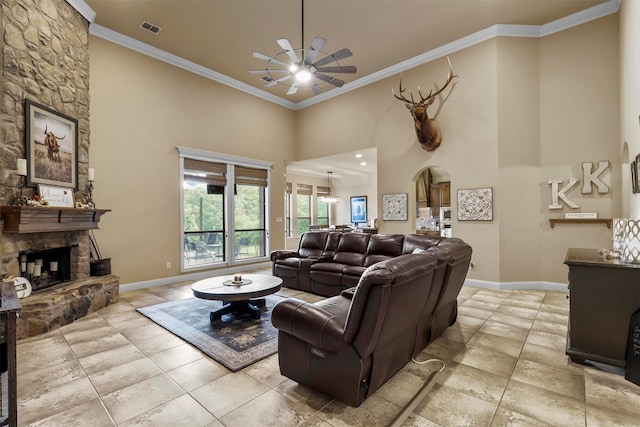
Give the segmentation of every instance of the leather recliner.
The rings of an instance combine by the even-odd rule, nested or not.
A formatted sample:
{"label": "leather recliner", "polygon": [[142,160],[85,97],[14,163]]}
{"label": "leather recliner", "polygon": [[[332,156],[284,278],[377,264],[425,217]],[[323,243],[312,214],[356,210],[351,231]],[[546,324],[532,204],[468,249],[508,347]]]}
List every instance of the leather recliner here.
{"label": "leather recliner", "polygon": [[295,381],[353,406],[358,406],[402,367],[418,352],[417,343],[425,341],[418,336],[424,332],[422,324],[429,321],[440,296],[441,285],[433,286],[434,276],[439,265],[444,267],[447,261],[440,261],[435,257],[424,253],[403,255],[373,264],[364,271],[356,287],[345,291],[338,295],[312,304],[293,298],[284,299],[273,308],[272,323],[279,330],[278,343],[279,362],[281,373]]}

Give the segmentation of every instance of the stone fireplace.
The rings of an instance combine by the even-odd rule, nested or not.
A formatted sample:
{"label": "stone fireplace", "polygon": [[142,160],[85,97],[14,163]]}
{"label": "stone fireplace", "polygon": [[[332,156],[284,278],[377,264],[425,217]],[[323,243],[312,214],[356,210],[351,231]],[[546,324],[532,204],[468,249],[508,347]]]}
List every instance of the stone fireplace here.
{"label": "stone fireplace", "polygon": [[[67,208],[22,208],[4,205],[0,210],[2,217],[0,236],[0,269],[7,274],[26,277],[32,285],[33,293],[29,296],[20,300],[22,311],[17,323],[17,335],[19,339],[36,335],[56,329],[118,301],[119,295],[119,281],[117,277],[110,275],[98,277],[90,277],[90,248],[89,229],[98,228],[99,215],[107,211]],[[59,222],[53,223],[42,221],[41,217],[52,216],[59,217]],[[63,221],[64,213],[73,214]],[[93,220],[82,220],[86,217]]]}
{"label": "stone fireplace", "polygon": [[[118,301],[118,277],[110,275],[90,277],[90,251],[89,230],[98,228],[99,217],[106,210],[44,207],[33,208],[11,206],[19,186],[17,159],[27,158],[25,104],[28,99],[77,120],[77,181],[76,195],[81,196],[88,186],[90,134],[89,59],[89,22],[65,0],[3,0],[0,18],[0,49],[2,73],[0,80],[0,135],[0,215],[0,272],[7,276],[30,275],[37,289],[31,296],[21,299],[22,309],[17,327],[17,338],[24,338],[52,330]],[[42,278],[43,271],[57,280],[61,272],[60,259],[54,261],[52,253],[58,248],[69,248],[68,280],[57,283]],[[35,271],[36,260],[41,260],[40,277],[26,271],[31,261]],[[38,188],[26,186],[22,194],[32,199]],[[58,262],[58,270],[52,273],[51,262]],[[22,268],[23,255],[27,264]]]}

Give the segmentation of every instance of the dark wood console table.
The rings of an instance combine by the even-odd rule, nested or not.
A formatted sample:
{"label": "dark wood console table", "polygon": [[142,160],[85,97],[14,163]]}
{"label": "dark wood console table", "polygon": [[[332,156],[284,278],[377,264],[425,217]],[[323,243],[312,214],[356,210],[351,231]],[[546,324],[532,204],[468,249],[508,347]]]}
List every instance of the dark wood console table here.
{"label": "dark wood console table", "polygon": [[569,286],[570,308],[566,353],[574,362],[581,363],[589,360],[624,368],[630,318],[640,307],[640,264],[631,264],[616,260],[604,259],[598,255],[597,249],[583,249],[569,248],[564,263],[569,266]]}
{"label": "dark wood console table", "polygon": [[0,361],[0,384],[1,388],[0,411],[0,426],[17,426],[17,378],[16,355],[16,319],[20,311],[21,307],[16,294],[13,282],[0,282]]}

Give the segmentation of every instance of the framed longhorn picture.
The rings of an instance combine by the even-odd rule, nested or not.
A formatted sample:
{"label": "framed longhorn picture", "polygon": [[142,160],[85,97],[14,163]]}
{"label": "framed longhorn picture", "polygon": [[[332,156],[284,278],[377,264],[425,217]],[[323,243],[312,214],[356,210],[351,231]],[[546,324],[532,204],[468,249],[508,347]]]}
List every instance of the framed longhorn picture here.
{"label": "framed longhorn picture", "polygon": [[26,100],[25,107],[26,127],[27,184],[33,186],[40,184],[50,185],[78,189],[78,121],[72,118],[30,100]]}

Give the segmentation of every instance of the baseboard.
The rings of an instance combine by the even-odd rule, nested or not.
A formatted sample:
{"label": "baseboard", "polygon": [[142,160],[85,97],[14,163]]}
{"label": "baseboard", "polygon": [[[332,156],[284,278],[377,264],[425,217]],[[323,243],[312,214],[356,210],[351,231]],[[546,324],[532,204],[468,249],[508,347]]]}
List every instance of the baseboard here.
{"label": "baseboard", "polygon": [[[257,269],[271,268],[271,261],[260,262],[255,264],[231,267],[220,269],[203,271],[182,275],[125,284],[121,284],[119,288],[121,292],[151,287],[175,284],[184,281],[194,280],[199,280],[214,276],[223,275],[227,275]],[[466,286],[496,290],[547,290],[568,292],[568,284],[542,281],[510,282],[498,282],[473,279],[466,279],[464,285]]]}
{"label": "baseboard", "polygon": [[466,286],[497,290],[547,290],[568,292],[568,285],[563,283],[540,281],[510,282],[497,282],[472,279],[466,279],[464,285]]}
{"label": "baseboard", "polygon": [[251,270],[255,270],[267,268],[271,268],[271,261],[266,261],[264,262],[256,263],[211,270],[202,271],[180,275],[145,281],[135,282],[120,285],[119,290],[122,292],[158,286],[170,285],[181,282],[194,280],[193,281],[205,279],[213,276],[230,275],[236,273],[245,273]]}

